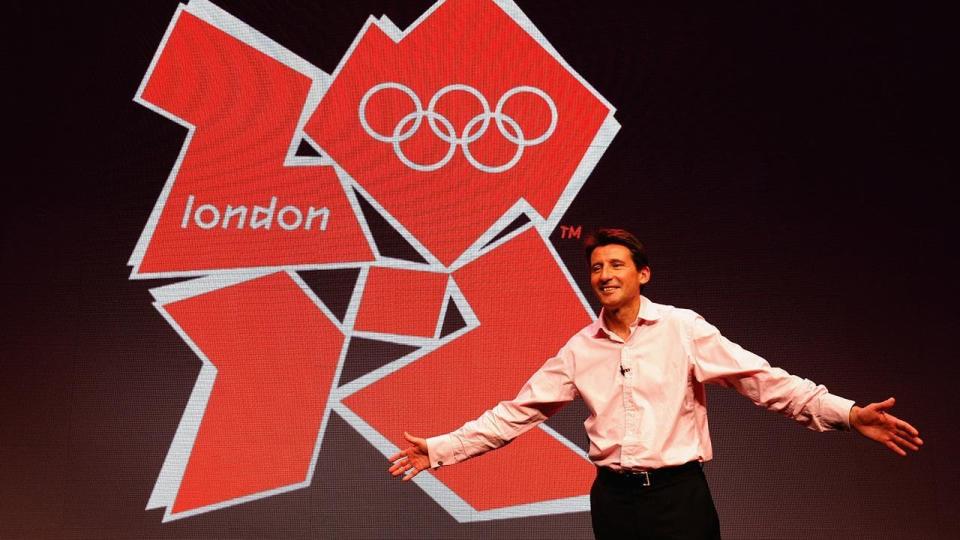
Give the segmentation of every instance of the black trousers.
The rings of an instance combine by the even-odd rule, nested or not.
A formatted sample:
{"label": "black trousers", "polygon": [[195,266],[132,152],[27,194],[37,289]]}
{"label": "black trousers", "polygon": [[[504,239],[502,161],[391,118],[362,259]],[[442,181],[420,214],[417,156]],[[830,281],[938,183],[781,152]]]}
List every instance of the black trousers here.
{"label": "black trousers", "polygon": [[701,466],[695,463],[686,466],[661,481],[654,476],[651,486],[644,486],[643,477],[624,476],[607,470],[599,469],[590,494],[592,524],[596,540],[630,539],[720,539],[720,532],[718,516]]}

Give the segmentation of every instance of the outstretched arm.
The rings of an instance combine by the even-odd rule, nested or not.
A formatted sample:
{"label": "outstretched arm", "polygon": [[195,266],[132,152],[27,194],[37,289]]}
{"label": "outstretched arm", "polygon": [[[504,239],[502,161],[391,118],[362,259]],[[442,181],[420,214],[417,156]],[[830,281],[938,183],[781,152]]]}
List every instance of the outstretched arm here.
{"label": "outstretched arm", "polygon": [[415,437],[405,432],[404,436],[412,445],[391,456],[389,460],[393,463],[388,470],[395,476],[405,475],[402,480],[409,480],[425,469],[453,464],[503,446],[545,420],[565,404],[575,399],[576,393],[571,374],[572,355],[564,348],[556,356],[550,359],[526,382],[515,399],[502,402],[482,414],[477,419],[469,421],[456,431],[427,439]]}
{"label": "outstretched arm", "polygon": [[759,405],[787,415],[815,430],[822,431],[829,429],[854,429],[864,436],[885,445],[892,451],[902,456],[907,454],[906,449],[917,451],[923,442],[916,427],[886,412],[895,404],[894,398],[860,408],[851,401],[828,393],[825,387],[816,385],[808,380],[793,376],[778,368],[773,368],[764,360],[724,338],[716,328],[698,316],[693,321],[691,333],[696,353],[695,374],[700,382],[714,382],[733,387]]}
{"label": "outstretched arm", "polygon": [[695,316],[691,322],[690,333],[693,340],[694,375],[700,383],[713,383],[732,388],[768,410],[782,414],[815,431],[850,430],[850,412],[855,402],[829,393],[826,387],[771,366],[766,360],[723,337],[718,329],[699,316]]}
{"label": "outstretched arm", "polygon": [[414,477],[423,470],[430,468],[430,463],[426,439],[413,436],[404,431],[404,436],[412,445],[391,456],[388,460],[394,463],[388,470],[394,476],[404,475],[402,481],[408,481]]}
{"label": "outstretched arm", "polygon": [[861,435],[885,445],[892,451],[902,456],[907,456],[906,448],[916,452],[923,443],[918,430],[908,423],[886,412],[895,405],[895,399],[891,397],[882,402],[870,404],[864,407],[853,406],[850,411],[850,425],[858,431]]}

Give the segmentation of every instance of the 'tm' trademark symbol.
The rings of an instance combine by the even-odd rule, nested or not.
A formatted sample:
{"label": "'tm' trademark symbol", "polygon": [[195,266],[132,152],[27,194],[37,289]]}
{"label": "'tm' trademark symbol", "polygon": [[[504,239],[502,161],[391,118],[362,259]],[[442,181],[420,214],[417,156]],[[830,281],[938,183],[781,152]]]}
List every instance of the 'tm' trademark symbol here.
{"label": "'tm' trademark symbol", "polygon": [[570,226],[560,225],[561,233],[561,239],[580,239],[582,232],[582,225],[575,226]]}

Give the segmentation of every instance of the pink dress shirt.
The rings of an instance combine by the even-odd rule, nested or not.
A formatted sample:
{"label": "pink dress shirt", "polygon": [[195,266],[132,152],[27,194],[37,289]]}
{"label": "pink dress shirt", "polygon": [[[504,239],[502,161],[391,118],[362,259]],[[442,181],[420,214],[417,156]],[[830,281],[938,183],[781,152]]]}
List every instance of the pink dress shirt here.
{"label": "pink dress shirt", "polygon": [[680,465],[693,460],[708,461],[713,457],[707,418],[705,382],[733,388],[759,405],[787,416],[814,430],[849,429],[849,411],[855,402],[830,394],[825,387],[770,366],[765,360],[723,337],[718,330],[693,311],[654,303],[642,296],[639,316],[626,342],[605,327],[602,316],[572,337],[556,356],[548,360],[524,385],[515,399],[502,402],[451,433],[427,439],[431,467],[453,464],[500,447],[547,419],[549,413],[580,396],[591,414],[584,424],[590,440],[589,458],[597,465],[614,469],[644,470]]}

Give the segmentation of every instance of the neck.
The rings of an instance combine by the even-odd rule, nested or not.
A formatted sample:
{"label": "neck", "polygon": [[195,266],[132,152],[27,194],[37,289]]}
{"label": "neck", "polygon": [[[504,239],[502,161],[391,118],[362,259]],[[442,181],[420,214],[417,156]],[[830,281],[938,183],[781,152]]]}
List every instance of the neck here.
{"label": "neck", "polygon": [[608,329],[625,339],[629,334],[629,328],[632,323],[637,320],[639,312],[641,300],[638,295],[630,304],[614,308],[604,308],[603,313],[603,319]]}

